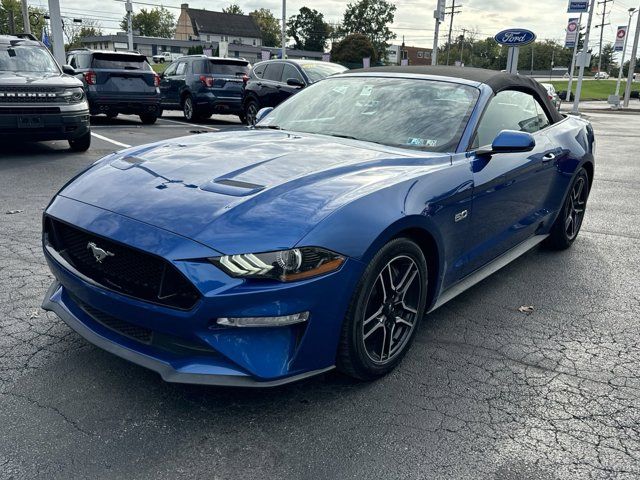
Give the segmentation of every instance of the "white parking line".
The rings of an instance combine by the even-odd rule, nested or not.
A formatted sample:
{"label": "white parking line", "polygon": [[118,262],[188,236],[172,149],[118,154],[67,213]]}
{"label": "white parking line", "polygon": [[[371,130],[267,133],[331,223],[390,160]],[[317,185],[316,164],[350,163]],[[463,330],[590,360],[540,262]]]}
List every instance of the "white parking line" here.
{"label": "white parking line", "polygon": [[117,141],[98,134],[94,132],[90,132],[92,136],[99,139],[113,144],[121,147],[128,148],[132,146],[124,143],[122,143]]}
{"label": "white parking line", "polygon": [[171,120],[164,118],[160,118],[159,120],[173,123],[181,125],[185,125],[198,128],[205,128],[214,131],[219,131],[219,129],[205,125],[188,123],[186,122]]}

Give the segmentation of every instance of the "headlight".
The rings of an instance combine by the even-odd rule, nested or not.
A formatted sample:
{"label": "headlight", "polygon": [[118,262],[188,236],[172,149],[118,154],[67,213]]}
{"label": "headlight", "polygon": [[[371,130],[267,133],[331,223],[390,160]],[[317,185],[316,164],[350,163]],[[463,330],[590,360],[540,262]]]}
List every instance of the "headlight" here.
{"label": "headlight", "polygon": [[344,263],[345,257],[331,251],[314,247],[303,247],[288,250],[251,254],[229,255],[209,259],[212,263],[233,277],[241,278],[272,279],[287,282],[305,279],[337,270]]}
{"label": "headlight", "polygon": [[69,103],[81,103],[85,98],[84,88],[80,87],[76,87],[74,88],[65,89],[64,93],[61,96]]}

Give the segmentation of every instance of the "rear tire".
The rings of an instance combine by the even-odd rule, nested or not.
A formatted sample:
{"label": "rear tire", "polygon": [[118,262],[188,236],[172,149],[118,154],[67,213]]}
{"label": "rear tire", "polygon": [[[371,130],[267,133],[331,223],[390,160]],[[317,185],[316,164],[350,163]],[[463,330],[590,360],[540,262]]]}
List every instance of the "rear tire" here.
{"label": "rear tire", "polygon": [[584,219],[590,187],[588,174],[584,168],[581,168],[576,175],[572,183],[559,215],[551,229],[549,237],[545,241],[545,246],[553,250],[563,250],[569,248],[573,243],[577,237]]}
{"label": "rear tire", "polygon": [[144,114],[140,114],[139,116],[142,123],[146,125],[151,125],[156,123],[158,117],[157,114],[153,113],[146,113]]}
{"label": "rear tire", "polygon": [[87,151],[90,147],[91,143],[91,134],[89,130],[87,133],[76,139],[70,139],[68,142],[71,150],[75,152],[83,152]]}
{"label": "rear tire", "polygon": [[387,374],[399,364],[413,342],[419,323],[425,312],[427,300],[428,268],[423,252],[416,243],[406,238],[398,238],[387,243],[375,256],[366,269],[354,293],[343,323],[342,332],[337,354],[337,366],[340,371],[352,377],[362,380],[372,380]]}

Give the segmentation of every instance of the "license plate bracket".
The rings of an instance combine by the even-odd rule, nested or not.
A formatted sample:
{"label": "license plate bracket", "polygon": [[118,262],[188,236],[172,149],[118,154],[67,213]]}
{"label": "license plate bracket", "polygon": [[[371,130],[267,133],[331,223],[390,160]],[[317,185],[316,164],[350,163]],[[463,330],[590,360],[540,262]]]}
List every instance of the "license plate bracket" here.
{"label": "license plate bracket", "polygon": [[38,115],[22,115],[18,117],[18,128],[33,129],[42,128],[44,125],[43,118]]}

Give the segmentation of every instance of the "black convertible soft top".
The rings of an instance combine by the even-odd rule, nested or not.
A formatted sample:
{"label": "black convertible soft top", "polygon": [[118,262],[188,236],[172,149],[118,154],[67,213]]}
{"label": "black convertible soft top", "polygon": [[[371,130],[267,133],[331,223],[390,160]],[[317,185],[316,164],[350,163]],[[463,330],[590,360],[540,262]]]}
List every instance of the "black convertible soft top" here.
{"label": "black convertible soft top", "polygon": [[507,89],[523,91],[534,95],[543,106],[554,124],[564,118],[551,103],[546,90],[540,83],[525,76],[517,75],[491,70],[470,67],[434,66],[385,66],[350,71],[356,73],[399,73],[438,76],[457,78],[476,82],[487,85],[496,93]]}

